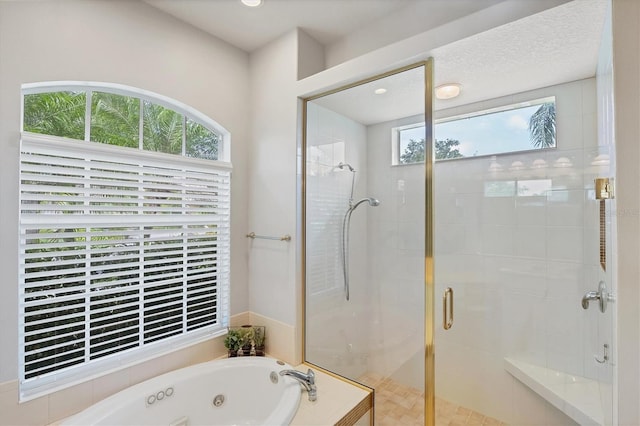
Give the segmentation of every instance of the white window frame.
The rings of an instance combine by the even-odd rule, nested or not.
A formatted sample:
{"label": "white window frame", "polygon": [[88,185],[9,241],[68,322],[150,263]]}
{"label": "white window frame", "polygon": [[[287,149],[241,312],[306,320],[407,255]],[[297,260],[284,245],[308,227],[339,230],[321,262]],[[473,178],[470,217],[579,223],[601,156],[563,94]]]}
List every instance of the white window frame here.
{"label": "white window frame", "polygon": [[[552,95],[539,98],[518,102],[513,102],[498,106],[440,118],[434,120],[434,145],[437,137],[437,127],[439,124],[479,117],[492,114],[506,112],[528,107],[541,105],[550,102],[556,103],[556,95]],[[401,126],[391,128],[391,151],[392,149],[391,162],[391,166],[403,166],[418,165],[422,164],[421,162],[413,163],[403,163],[399,161],[402,154],[400,143],[400,132],[425,126],[425,122],[421,121]],[[556,146],[547,148],[534,148],[522,150],[498,151],[485,154],[455,158],[439,159],[434,158],[434,161],[451,161],[471,159],[484,158],[495,156],[516,154],[523,152],[535,152],[543,150],[557,149],[557,141]]]}
{"label": "white window frame", "polygon": [[[206,160],[85,141],[80,141],[54,136],[22,132],[20,176],[20,226],[19,343],[20,401],[27,401],[185,347],[193,345],[225,333],[229,323],[230,263],[230,181],[232,168],[230,163],[229,132],[201,113],[181,103],[153,93],[117,84],[97,83],[56,82],[27,84],[23,86],[23,94],[88,90],[115,93],[147,100],[175,111],[211,130],[223,135],[218,151],[219,160]],[[179,238],[185,238],[182,248],[173,250],[186,252],[183,257],[187,260],[189,225],[204,227],[213,217],[221,224],[216,228],[219,242],[217,252],[216,292],[217,315],[214,323],[95,359],[88,359],[84,362],[27,379],[25,371],[25,342],[26,292],[28,273],[25,260],[30,232],[42,225],[45,229],[53,223],[64,222],[79,228],[92,226],[92,218],[88,207],[83,211],[82,201],[74,207],[77,214],[67,214],[57,209],[54,196],[50,200],[46,189],[39,194],[32,184],[39,176],[56,181],[55,163],[73,164],[76,171],[83,168],[77,165],[86,162],[87,178],[93,161],[111,163],[132,175],[132,170],[145,164],[175,173],[176,183],[171,178],[168,185],[175,185],[173,191],[192,204],[193,195],[189,195],[191,187],[182,183],[194,174],[211,175],[214,181],[211,185],[217,201],[204,200],[197,203],[202,205],[193,212],[185,201],[177,201],[175,205],[164,208],[172,214],[153,214],[153,209],[142,201],[137,205],[124,207],[124,215],[111,215],[108,209],[96,215],[98,222],[110,226],[121,226],[123,222],[141,229],[140,234],[149,234],[147,226],[161,226],[178,223],[185,231]],[[94,196],[88,178],[84,187],[76,188],[75,201],[82,200],[90,206]],[[86,299],[91,299],[90,284],[87,278]],[[185,292],[189,281],[186,274],[182,282]],[[89,335],[90,324],[85,320],[85,334]],[[43,199],[43,204],[32,204],[34,199]],[[155,185],[141,182],[140,191],[144,191],[144,185]],[[182,322],[187,322],[185,309]],[[86,270],[89,277],[91,269],[89,265]],[[145,265],[141,258],[140,269]],[[144,323],[140,323],[139,328],[144,329]],[[50,166],[53,174],[48,176]],[[41,214],[47,210],[52,214]],[[57,297],[53,294],[46,297]]]}
{"label": "white window frame", "polygon": [[[179,113],[199,124],[221,135],[221,139],[218,149],[218,161],[231,163],[231,137],[230,132],[214,120],[197,110],[179,101],[150,91],[116,83],[68,81],[52,81],[48,82],[26,83],[22,85],[22,94],[21,117],[24,117],[24,95],[65,91],[76,91],[103,92],[138,98],[144,101],[148,101]],[[90,141],[91,103],[91,98],[87,95],[87,106],[85,116],[85,140]],[[22,124],[20,130],[24,130]]]}
{"label": "white window frame", "polygon": [[420,163],[403,163],[399,160],[402,154],[401,149],[401,134],[403,131],[425,127],[425,123],[423,120],[422,122],[414,123],[407,125],[400,126],[392,128],[392,135],[391,139],[392,143],[392,166],[403,166],[415,164],[422,164]]}

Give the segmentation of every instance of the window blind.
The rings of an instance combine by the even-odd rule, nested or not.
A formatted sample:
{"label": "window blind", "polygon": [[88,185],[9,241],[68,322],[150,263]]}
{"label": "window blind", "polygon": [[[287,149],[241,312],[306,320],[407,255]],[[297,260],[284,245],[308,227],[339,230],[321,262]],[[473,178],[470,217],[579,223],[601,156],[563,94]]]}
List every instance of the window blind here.
{"label": "window blind", "polygon": [[143,359],[223,333],[228,325],[229,305],[230,219],[230,164],[34,134],[24,132],[21,142],[20,167],[20,252],[19,318],[21,399],[29,399]]}

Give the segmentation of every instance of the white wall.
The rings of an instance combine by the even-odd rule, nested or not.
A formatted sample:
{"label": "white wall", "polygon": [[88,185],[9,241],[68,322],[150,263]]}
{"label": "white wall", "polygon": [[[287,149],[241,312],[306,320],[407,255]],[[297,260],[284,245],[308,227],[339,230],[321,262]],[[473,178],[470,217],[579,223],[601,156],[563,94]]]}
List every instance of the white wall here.
{"label": "white wall", "polygon": [[18,373],[17,361],[18,215],[18,173],[21,85],[28,82],[66,80],[114,82],[149,90],[176,99],[210,116],[232,134],[233,190],[232,213],[232,313],[248,310],[246,230],[248,215],[247,172],[246,161],[248,132],[246,126],[248,109],[248,55],[141,2],[83,1],[57,1],[53,2],[0,2],[0,174],[0,269],[3,277],[0,288],[0,382],[17,379]]}
{"label": "white wall", "polygon": [[255,240],[249,244],[250,311],[293,326],[296,322],[298,308],[296,288],[295,242],[296,236],[296,167],[297,163],[296,140],[296,128],[297,112],[296,95],[293,89],[297,76],[297,31],[292,31],[252,54],[250,58],[250,101],[252,110],[248,124],[251,136],[251,143],[249,159],[249,194],[251,207],[247,230],[261,235],[274,236],[291,235],[294,239],[290,243],[267,240]]}

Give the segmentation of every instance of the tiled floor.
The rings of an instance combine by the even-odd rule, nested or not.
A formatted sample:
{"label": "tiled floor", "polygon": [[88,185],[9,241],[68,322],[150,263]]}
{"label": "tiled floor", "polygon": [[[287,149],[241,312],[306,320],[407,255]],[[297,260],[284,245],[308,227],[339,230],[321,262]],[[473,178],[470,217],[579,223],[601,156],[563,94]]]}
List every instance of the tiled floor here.
{"label": "tiled floor", "polygon": [[[424,395],[420,390],[405,386],[388,378],[369,373],[359,378],[360,382],[375,389],[375,425],[380,426],[424,426],[424,421],[423,405]],[[485,416],[481,414],[436,397],[436,425],[449,425],[506,426],[506,424],[496,419]]]}

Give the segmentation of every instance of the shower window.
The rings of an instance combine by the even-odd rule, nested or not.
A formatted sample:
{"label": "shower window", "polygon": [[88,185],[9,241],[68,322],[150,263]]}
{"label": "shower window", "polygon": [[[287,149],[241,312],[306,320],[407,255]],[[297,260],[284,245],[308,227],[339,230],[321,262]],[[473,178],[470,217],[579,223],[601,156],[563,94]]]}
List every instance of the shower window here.
{"label": "shower window", "polygon": [[130,89],[105,87],[101,90],[31,93],[25,88],[25,110],[20,159],[20,399],[27,400],[82,381],[89,377],[162,353],[195,343],[225,332],[229,317],[230,213],[230,163],[202,159],[217,156],[219,150],[210,147],[223,140],[224,130],[200,117],[186,117],[190,112],[177,105],[171,110],[166,98],[141,99]]}
{"label": "shower window", "polygon": [[[434,127],[434,150],[435,160],[444,160],[483,156],[556,147],[556,125],[555,96],[532,101],[436,120]],[[419,163],[424,162],[424,122],[394,128],[392,135],[393,165],[399,165]]]}

